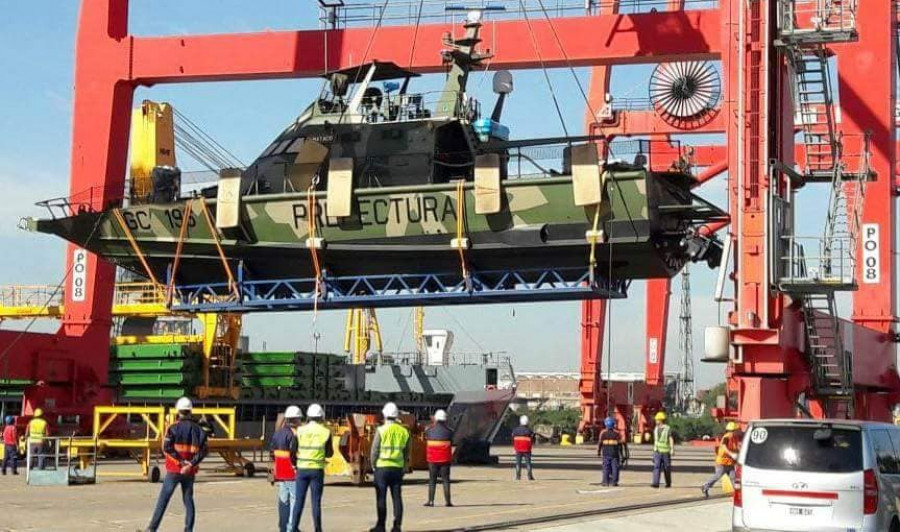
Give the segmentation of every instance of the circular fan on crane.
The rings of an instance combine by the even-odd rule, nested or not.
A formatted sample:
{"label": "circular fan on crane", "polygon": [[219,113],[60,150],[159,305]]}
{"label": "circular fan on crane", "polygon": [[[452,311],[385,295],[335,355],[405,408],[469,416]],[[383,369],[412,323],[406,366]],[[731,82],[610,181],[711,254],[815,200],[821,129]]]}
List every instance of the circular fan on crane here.
{"label": "circular fan on crane", "polygon": [[678,62],[660,63],[651,74],[649,90],[651,102],[655,110],[667,123],[683,129],[689,129],[700,126],[714,116],[721,92],[721,79],[718,71],[712,63],[705,61],[684,61]]}

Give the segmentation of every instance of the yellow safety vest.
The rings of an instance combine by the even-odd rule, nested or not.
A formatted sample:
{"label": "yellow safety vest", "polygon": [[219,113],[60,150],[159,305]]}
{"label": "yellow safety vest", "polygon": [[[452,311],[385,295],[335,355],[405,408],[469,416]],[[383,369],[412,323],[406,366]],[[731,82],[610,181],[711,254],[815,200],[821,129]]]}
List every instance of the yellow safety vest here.
{"label": "yellow safety vest", "polygon": [[670,438],[670,427],[667,425],[659,425],[654,430],[654,452],[666,454],[671,452],[669,440]]}
{"label": "yellow safety vest", "polygon": [[376,468],[388,467],[401,468],[405,468],[405,461],[404,452],[410,437],[409,431],[403,426],[398,423],[392,423],[378,428],[378,433],[380,437],[380,446],[379,455],[376,464]]}
{"label": "yellow safety vest", "polygon": [[297,469],[324,469],[326,464],[326,456],[325,445],[331,442],[331,432],[324,426],[316,422],[310,422],[297,430],[298,445],[297,456]]}
{"label": "yellow safety vest", "polygon": [[48,424],[47,421],[41,418],[34,418],[29,422],[28,427],[29,436],[27,441],[30,443],[42,443],[47,434],[47,428]]}

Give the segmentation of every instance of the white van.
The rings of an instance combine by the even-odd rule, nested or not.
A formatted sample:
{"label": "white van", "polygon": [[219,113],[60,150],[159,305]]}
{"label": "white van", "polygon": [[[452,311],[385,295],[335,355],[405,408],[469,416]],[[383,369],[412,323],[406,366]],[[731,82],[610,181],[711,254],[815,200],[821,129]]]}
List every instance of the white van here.
{"label": "white van", "polygon": [[886,423],[838,420],[789,420],[752,421],[745,434],[738,461],[732,523],[733,531],[861,531],[900,532],[898,517],[898,498],[900,494],[900,428]]}

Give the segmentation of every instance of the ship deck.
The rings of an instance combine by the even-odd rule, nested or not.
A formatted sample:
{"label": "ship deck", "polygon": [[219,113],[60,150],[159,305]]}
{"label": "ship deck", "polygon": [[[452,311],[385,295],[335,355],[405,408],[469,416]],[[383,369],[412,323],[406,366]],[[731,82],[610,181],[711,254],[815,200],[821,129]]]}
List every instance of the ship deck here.
{"label": "ship deck", "polygon": [[[494,448],[501,461],[497,466],[456,466],[453,470],[453,508],[444,508],[439,487],[435,508],[423,508],[427,490],[427,472],[417,471],[408,476],[404,488],[405,513],[404,531],[477,530],[543,530],[558,527],[562,530],[606,530],[606,524],[618,530],[647,530],[650,524],[668,515],[679,521],[679,528],[698,532],[730,529],[730,500],[721,498],[701,499],[698,487],[712,471],[712,452],[708,449],[680,448],[676,449],[673,489],[650,488],[650,454],[648,446],[632,446],[632,460],[618,488],[605,488],[600,485],[600,463],[593,446],[537,446],[534,453],[536,482],[514,481],[510,447]],[[102,479],[98,485],[78,487],[24,487],[24,477],[0,476],[0,511],[5,529],[74,531],[89,530],[135,530],[147,525],[160,485],[140,480]],[[197,530],[242,531],[274,528],[276,523],[275,490],[262,475],[247,480],[204,471],[196,483]],[[331,530],[367,530],[375,522],[374,491],[371,487],[354,487],[339,477],[327,477],[323,507],[324,527]],[[181,530],[183,507],[176,493],[160,531]],[[135,466],[125,462],[101,463],[101,471],[133,470]],[[301,524],[303,530],[312,530],[308,506]]]}

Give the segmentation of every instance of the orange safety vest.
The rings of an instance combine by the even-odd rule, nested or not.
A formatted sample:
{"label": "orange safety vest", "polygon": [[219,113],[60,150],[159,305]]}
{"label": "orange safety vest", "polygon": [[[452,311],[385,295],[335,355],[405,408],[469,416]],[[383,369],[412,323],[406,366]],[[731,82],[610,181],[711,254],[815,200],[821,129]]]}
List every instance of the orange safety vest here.
{"label": "orange safety vest", "polygon": [[716,464],[724,466],[732,466],[735,462],[728,452],[736,453],[739,449],[740,441],[734,437],[734,432],[729,432],[724,435],[721,440],[716,455]]}

